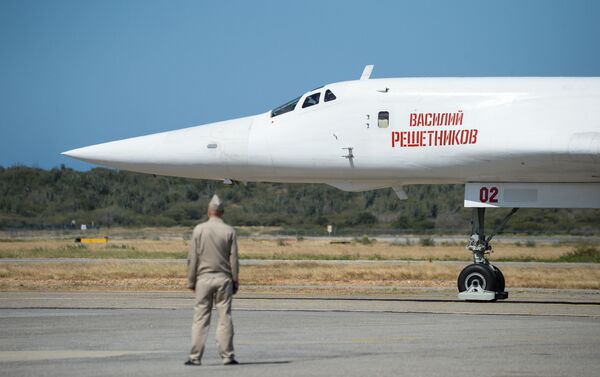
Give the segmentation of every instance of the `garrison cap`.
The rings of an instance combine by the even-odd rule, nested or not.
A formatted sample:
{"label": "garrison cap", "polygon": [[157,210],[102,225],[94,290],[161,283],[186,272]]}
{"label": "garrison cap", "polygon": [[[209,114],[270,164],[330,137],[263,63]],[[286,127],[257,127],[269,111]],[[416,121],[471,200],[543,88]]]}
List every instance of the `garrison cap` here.
{"label": "garrison cap", "polygon": [[208,205],[208,209],[214,211],[223,211],[224,209],[224,205],[220,198],[215,194],[211,199]]}

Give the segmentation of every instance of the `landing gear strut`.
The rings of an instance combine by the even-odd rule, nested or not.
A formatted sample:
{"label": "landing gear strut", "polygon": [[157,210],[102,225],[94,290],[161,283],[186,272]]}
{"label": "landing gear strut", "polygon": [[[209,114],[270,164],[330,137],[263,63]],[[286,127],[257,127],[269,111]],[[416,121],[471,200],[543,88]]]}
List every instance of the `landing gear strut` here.
{"label": "landing gear strut", "polygon": [[473,263],[462,270],[457,281],[459,293],[457,297],[461,300],[474,301],[492,301],[508,298],[508,292],[505,291],[505,282],[503,274],[497,267],[490,264],[486,256],[493,250],[489,243],[496,234],[501,231],[508,221],[519,210],[515,207],[502,221],[486,239],[484,227],[485,208],[473,208],[471,221],[472,227],[471,235],[467,247],[473,254]]}

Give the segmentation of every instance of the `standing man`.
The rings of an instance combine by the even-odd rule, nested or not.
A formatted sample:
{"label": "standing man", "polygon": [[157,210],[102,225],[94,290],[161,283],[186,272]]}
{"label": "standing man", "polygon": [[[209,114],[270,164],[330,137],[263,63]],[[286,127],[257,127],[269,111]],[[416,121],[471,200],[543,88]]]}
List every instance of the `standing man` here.
{"label": "standing man", "polygon": [[239,270],[238,251],[235,230],[221,219],[224,213],[224,206],[218,196],[214,195],[208,205],[208,222],[197,225],[193,231],[188,259],[187,277],[188,281],[188,288],[195,292],[196,301],[194,311],[192,330],[192,346],[188,360],[184,365],[201,365],[201,361],[209,328],[210,320],[214,301],[219,318],[216,333],[219,354],[225,366],[238,364],[234,357],[233,338],[234,333],[231,315],[232,297],[238,290],[238,276]]}

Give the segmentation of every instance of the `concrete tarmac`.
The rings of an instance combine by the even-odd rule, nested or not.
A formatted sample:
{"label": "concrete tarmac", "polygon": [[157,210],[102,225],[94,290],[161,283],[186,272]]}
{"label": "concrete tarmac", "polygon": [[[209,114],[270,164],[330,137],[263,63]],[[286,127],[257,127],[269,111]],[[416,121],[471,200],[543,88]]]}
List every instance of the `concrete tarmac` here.
{"label": "concrete tarmac", "polygon": [[523,290],[514,293],[508,301],[493,303],[466,303],[457,301],[446,291],[423,291],[395,297],[290,297],[242,294],[235,299],[234,315],[236,355],[241,365],[225,367],[221,365],[216,353],[213,327],[201,368],[183,366],[189,348],[193,299],[188,292],[77,292],[52,293],[32,292],[0,292],[0,376],[198,376],[392,376],[600,376],[600,295],[594,291]]}

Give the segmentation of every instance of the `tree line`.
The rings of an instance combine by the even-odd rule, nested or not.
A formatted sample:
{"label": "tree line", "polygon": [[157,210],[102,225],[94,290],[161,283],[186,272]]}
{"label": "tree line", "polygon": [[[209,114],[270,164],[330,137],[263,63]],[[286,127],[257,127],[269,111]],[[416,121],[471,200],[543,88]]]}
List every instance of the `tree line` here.
{"label": "tree line", "polygon": [[[7,167],[0,167],[0,229],[49,229],[66,228],[83,223],[100,227],[124,226],[128,227],[193,225],[205,219],[206,205],[213,193],[219,194],[227,203],[226,220],[234,226],[276,226],[291,230],[325,232],[326,225],[332,224],[339,234],[357,232],[417,232],[466,233],[469,229],[470,210],[463,208],[463,185],[418,185],[405,187],[409,198],[401,201],[391,189],[354,193],[344,192],[326,185],[312,184],[247,183],[226,186],[220,182],[148,175],[102,168],[95,168],[88,171],[77,171],[63,166],[48,170],[22,166]],[[600,210],[550,209],[527,209],[519,212],[506,227],[507,231],[533,233],[600,234]],[[507,209],[491,210],[486,214],[491,226],[506,214]]]}

